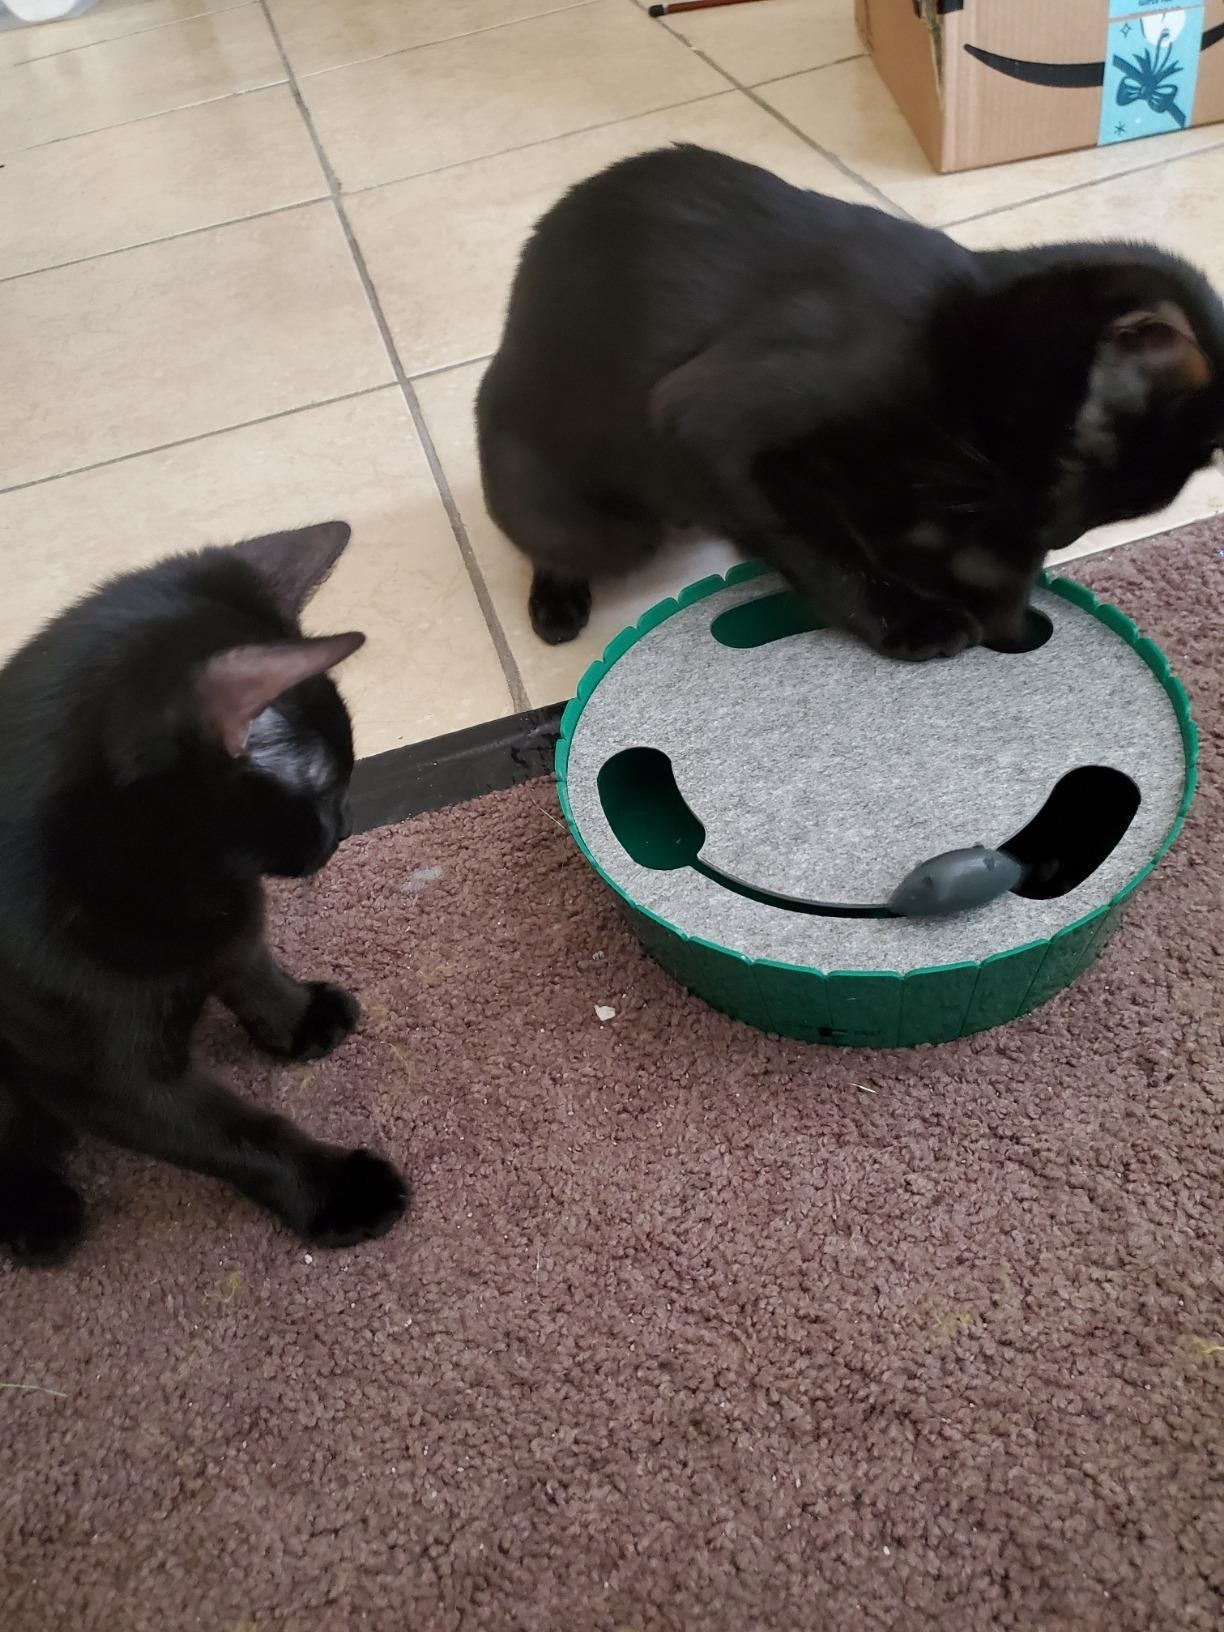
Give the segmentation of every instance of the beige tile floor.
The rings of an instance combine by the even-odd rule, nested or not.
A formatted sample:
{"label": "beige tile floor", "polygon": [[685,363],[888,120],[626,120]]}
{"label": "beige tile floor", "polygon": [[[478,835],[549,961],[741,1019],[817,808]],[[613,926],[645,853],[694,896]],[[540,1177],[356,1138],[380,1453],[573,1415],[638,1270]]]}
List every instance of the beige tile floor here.
{"label": "beige tile floor", "polygon": [[[362,625],[372,638],[345,671],[362,753],[372,753],[562,698],[609,637],[647,603],[733,558],[718,541],[678,548],[632,582],[599,597],[588,637],[559,651],[537,643],[525,619],[526,569],[483,514],[473,448],[472,395],[496,339],[517,248],[533,220],[575,179],[631,151],[684,137],[755,159],[801,183],[940,224],[974,247],[1101,233],[1153,236],[1187,253],[1224,284],[1224,127],[955,177],[934,177],[856,43],[852,0],[775,0],[654,23],[635,0],[107,0],[75,22],[0,33],[0,539],[5,569],[0,655],[99,576],[175,549],[339,514],[353,522],[355,543],[310,615],[314,627]],[[1224,509],[1224,477],[1212,472],[1186,492],[1171,515],[1084,541],[1089,549]]]}

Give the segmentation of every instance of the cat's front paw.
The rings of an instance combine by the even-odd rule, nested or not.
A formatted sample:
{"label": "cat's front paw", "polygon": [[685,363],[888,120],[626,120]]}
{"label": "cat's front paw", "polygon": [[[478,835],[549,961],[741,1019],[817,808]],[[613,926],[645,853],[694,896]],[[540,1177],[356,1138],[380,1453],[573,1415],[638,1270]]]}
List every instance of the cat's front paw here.
{"label": "cat's front paw", "polygon": [[387,1161],[365,1149],[334,1153],[319,1178],[316,1208],[304,1232],[309,1240],[322,1247],[347,1247],[385,1234],[406,1212],[411,1194],[407,1182]]}
{"label": "cat's front paw", "polygon": [[981,643],[984,629],[978,619],[965,609],[954,607],[936,607],[929,610],[922,610],[886,631],[878,647],[882,655],[899,661],[922,662],[941,657],[950,657]]}
{"label": "cat's front paw", "polygon": [[52,1169],[37,1168],[0,1172],[0,1242],[18,1263],[32,1267],[51,1267],[62,1263],[79,1244],[85,1229],[85,1207],[79,1192],[60,1174]]}
{"label": "cat's front paw", "polygon": [[540,639],[551,645],[564,644],[576,638],[588,623],[591,607],[591,591],[588,582],[557,579],[538,569],[534,575],[529,595],[529,614],[533,629]]}
{"label": "cat's front paw", "polygon": [[323,982],[308,982],[309,1002],[294,1031],[289,1048],[285,1051],[289,1058],[301,1062],[321,1059],[341,1044],[352,1033],[360,1014],[359,1004],[351,994],[342,988]]}

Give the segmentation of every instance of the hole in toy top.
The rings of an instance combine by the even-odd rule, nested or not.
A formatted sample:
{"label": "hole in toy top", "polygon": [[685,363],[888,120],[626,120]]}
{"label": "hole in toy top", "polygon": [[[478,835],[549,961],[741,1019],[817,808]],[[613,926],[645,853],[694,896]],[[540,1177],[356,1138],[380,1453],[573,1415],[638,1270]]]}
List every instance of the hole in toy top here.
{"label": "hole in toy top", "polygon": [[1012,655],[1022,655],[1038,650],[1051,639],[1054,629],[1051,619],[1043,612],[1031,606],[1026,609],[1023,632],[1019,643],[1014,645],[999,643],[987,643],[987,649],[1001,654]]}
{"label": "hole in toy top", "polygon": [[[723,647],[740,650],[759,648],[793,636],[822,630],[827,626],[809,602],[796,591],[788,589],[744,601],[715,616],[710,625],[711,636]],[[1053,623],[1046,614],[1030,606],[1026,611],[1023,632],[1019,643],[1012,645],[990,644],[987,649],[1001,654],[1020,655],[1039,650],[1053,635]]]}
{"label": "hole in toy top", "polygon": [[[637,745],[612,755],[600,768],[597,779],[600,802],[612,832],[634,862],[650,870],[669,871],[690,868],[738,895],[783,910],[831,917],[884,919],[895,916],[888,906],[800,900],[766,891],[707,864],[700,856],[707,837],[705,825],[690,808],[677,782],[670,757],[658,749]],[[1140,806],[1140,790],[1129,776],[1109,766],[1085,766],[1063,775],[1038,813],[997,851],[1019,863],[1023,873],[1010,892],[1028,900],[1049,900],[1068,894],[1089,878],[1121,842]],[[945,855],[930,862],[932,871],[952,857]]]}
{"label": "hole in toy top", "polygon": [[1082,884],[1100,867],[1121,841],[1137,814],[1141,800],[1140,790],[1128,775],[1111,767],[1095,765],[1077,768],[1061,778],[1036,816],[1001,848],[1023,865],[1026,874],[1012,892],[1027,899],[1046,900],[1061,897]]}
{"label": "hole in toy top", "polygon": [[808,601],[793,590],[784,590],[740,603],[716,616],[710,626],[712,636],[721,645],[735,649],[753,649],[794,635],[823,629],[825,625]]}

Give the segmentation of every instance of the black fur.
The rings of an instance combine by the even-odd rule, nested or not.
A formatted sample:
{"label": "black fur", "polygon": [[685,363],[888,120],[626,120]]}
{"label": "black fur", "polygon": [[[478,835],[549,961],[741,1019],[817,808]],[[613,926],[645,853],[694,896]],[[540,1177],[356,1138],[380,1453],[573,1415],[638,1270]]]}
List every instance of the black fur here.
{"label": "black fur", "polygon": [[529,607],[538,635],[552,643],[572,638],[587,621],[591,579],[631,568],[658,548],[668,527],[698,524],[779,568],[834,621],[894,657],[925,658],[984,641],[1005,647],[1022,642],[1023,611],[1042,560],[1096,525],[1161,509],[1224,442],[1224,311],[1205,278],[1186,264],[1147,245],[1065,245],[1023,252],[973,253],[933,230],[795,188],[758,167],[685,145],[629,159],[577,186],[543,218],[522,254],[501,346],[482,383],[477,415],[486,502],[493,517],[536,567]]}
{"label": "black fur", "polygon": [[397,1172],[378,1156],[318,1143],[284,1119],[250,1105],[192,1065],[190,1035],[209,997],[219,997],[261,1045],[289,1059],[316,1059],[345,1040],[359,1012],[350,994],[324,983],[303,984],[280,968],[263,942],[263,875],[307,876],[324,865],[346,834],[346,796],[354,758],[348,714],[326,671],[362,643],[359,634],[305,640],[298,625],[299,610],[343,550],[350,530],[334,523],[178,558],[116,580],[52,622],[0,671],[0,1244],[26,1263],[54,1263],[71,1251],[82,1234],[85,1209],[62,1164],[75,1132],[86,1132],[228,1182],[314,1242],[339,1246],[380,1235],[404,1213],[408,1190]]}

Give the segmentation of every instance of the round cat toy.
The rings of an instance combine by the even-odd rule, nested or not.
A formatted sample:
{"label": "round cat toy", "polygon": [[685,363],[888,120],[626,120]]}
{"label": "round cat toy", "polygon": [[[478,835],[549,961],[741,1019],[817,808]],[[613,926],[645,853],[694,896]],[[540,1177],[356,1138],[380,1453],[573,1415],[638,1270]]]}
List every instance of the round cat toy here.
{"label": "round cat toy", "polygon": [[911,665],[884,660],[846,633],[826,628],[779,576],[748,563],[651,608],[586,673],[563,718],[556,762],[561,807],[582,852],[620,898],[644,946],[676,979],[713,1006],[758,1028],[803,1040],[863,1047],[942,1042],[1005,1023],[1037,1007],[1075,979],[1101,952],[1127,900],[1172,844],[1193,798],[1197,740],[1185,694],[1162,653],[1117,610],[1072,581],[1044,578],[1029,610],[1025,651],[1008,654],[977,648],[950,660]]}

